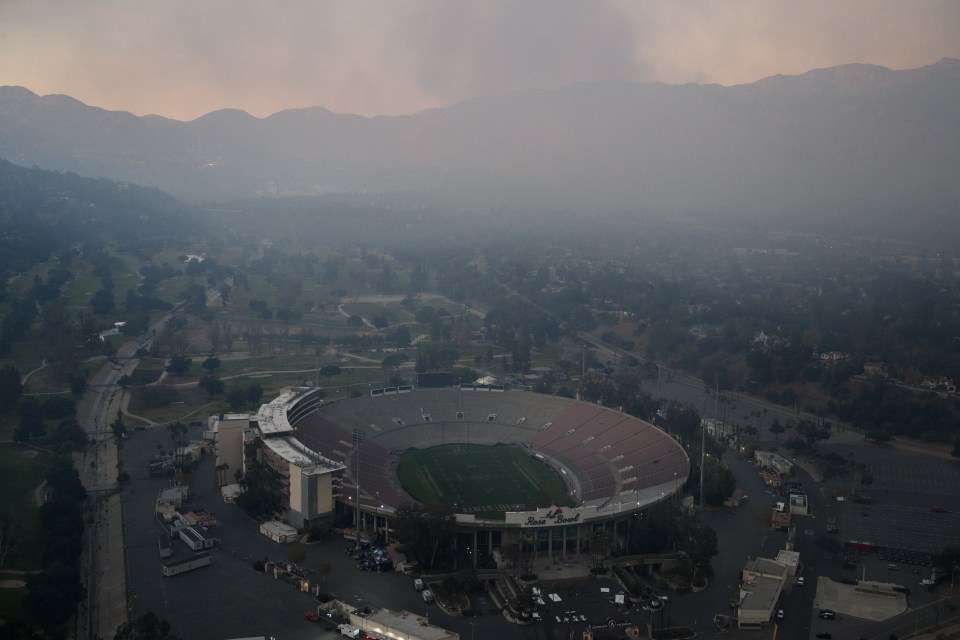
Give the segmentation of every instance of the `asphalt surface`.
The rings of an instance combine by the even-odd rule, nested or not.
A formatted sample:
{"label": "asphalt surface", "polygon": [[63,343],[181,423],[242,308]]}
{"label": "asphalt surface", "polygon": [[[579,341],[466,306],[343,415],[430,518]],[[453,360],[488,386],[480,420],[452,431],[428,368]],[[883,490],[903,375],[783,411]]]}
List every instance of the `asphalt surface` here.
{"label": "asphalt surface", "polygon": [[[272,542],[258,533],[258,525],[237,508],[219,500],[212,456],[206,455],[192,476],[190,506],[215,512],[220,523],[209,531],[221,541],[211,553],[214,565],[165,579],[156,539],[165,531],[154,515],[154,503],[160,490],[171,485],[169,479],[145,478],[147,463],[161,445],[168,450],[171,441],[165,428],[132,432],[123,449],[124,462],[133,479],[124,503],[125,536],[131,613],[136,616],[150,610],[173,624],[173,632],[187,640],[244,637],[260,635],[282,639],[336,637],[304,619],[303,612],[317,609],[312,597],[250,568],[256,559],[285,560],[289,548]],[[616,607],[610,602],[619,588],[613,580],[565,580],[544,589],[558,593],[561,602],[546,601],[542,624],[517,626],[497,614],[487,594],[473,592],[474,604],[483,614],[472,618],[449,617],[434,605],[426,605],[414,589],[412,578],[395,572],[381,574],[357,571],[353,560],[345,554],[346,542],[337,537],[309,547],[305,567],[316,568],[323,559],[333,565],[333,572],[325,578],[324,590],[349,602],[427,615],[434,624],[460,633],[462,637],[516,639],[551,638],[584,628],[583,621],[573,623],[573,616],[586,616],[592,621],[609,617],[640,623],[690,626],[705,634],[711,632],[713,613],[732,613],[728,603],[735,595],[738,575],[747,557],[773,553],[784,544],[785,534],[763,534],[761,513],[766,513],[773,498],[766,493],[754,464],[731,456],[728,462],[751,497],[740,509],[705,512],[704,519],[719,532],[720,554],[714,561],[716,576],[710,588],[700,593],[669,597],[666,609],[651,620],[651,614],[634,607]],[[784,604],[798,619],[804,607],[810,612],[812,591],[792,594]],[[175,539],[173,560],[188,557],[193,553],[181,542]],[[806,638],[798,625],[797,633],[781,632],[789,638]],[[199,437],[197,429],[189,435]]]}
{"label": "asphalt surface", "polygon": [[[874,475],[874,502],[867,507],[826,497],[802,468],[796,474],[805,483],[812,516],[798,518],[796,548],[801,554],[806,586],[789,585],[778,606],[786,613],[777,630],[778,637],[794,640],[811,638],[820,631],[830,631],[836,637],[878,637],[887,629],[921,628],[952,613],[933,595],[919,589],[920,567],[907,566],[893,572],[875,556],[862,556],[855,570],[844,569],[840,554],[828,558],[814,540],[826,534],[827,517],[834,518],[841,528],[840,539],[868,539],[875,534],[877,544],[912,543],[929,538],[932,546],[955,533],[960,500],[949,490],[956,470],[922,458],[915,461],[915,472],[904,471],[889,447],[852,442],[857,461],[866,463]],[[220,500],[212,456],[206,455],[192,477],[190,504],[216,512],[220,524],[209,531],[221,541],[211,553],[214,565],[172,578],[162,578],[156,537],[163,529],[154,516],[154,501],[170,480],[146,478],[146,463],[160,444],[168,450],[172,444],[165,428],[132,432],[123,449],[124,462],[133,479],[123,506],[129,611],[135,616],[150,610],[172,623],[174,633],[186,640],[226,639],[261,635],[283,639],[338,637],[318,624],[304,621],[303,612],[317,610],[314,598],[250,568],[255,559],[287,560],[288,548],[259,535],[258,526],[239,509]],[[436,625],[458,632],[462,638],[541,639],[560,637],[583,628],[583,622],[572,623],[573,616],[616,616],[636,622],[692,627],[701,635],[714,635],[713,614],[735,614],[729,603],[736,595],[740,572],[748,557],[773,556],[786,544],[786,533],[770,531],[764,523],[776,498],[762,483],[756,466],[729,449],[724,456],[742,489],[751,497],[739,507],[701,512],[701,517],[717,531],[720,554],[712,561],[715,575],[706,591],[669,597],[666,609],[655,616],[636,608],[615,608],[609,601],[618,588],[611,580],[567,580],[552,587],[562,601],[544,606],[542,624],[514,626],[497,613],[486,594],[473,592],[474,604],[483,614],[472,618],[451,617],[423,602],[408,575],[357,571],[342,539],[333,538],[309,547],[305,567],[315,569],[322,560],[330,563],[334,571],[325,578],[324,590],[346,601],[425,615]],[[880,624],[847,617],[829,622],[817,618],[814,602],[817,579],[855,576],[908,584],[913,590],[908,613]],[[699,407],[704,394],[702,386],[665,382],[660,391]],[[192,552],[177,539],[173,560],[187,557]],[[733,629],[726,636],[756,637],[756,632]],[[927,503],[944,506],[946,513],[933,513]],[[769,410],[759,421],[769,423],[776,413]],[[199,438],[199,429],[193,429],[189,437]]]}

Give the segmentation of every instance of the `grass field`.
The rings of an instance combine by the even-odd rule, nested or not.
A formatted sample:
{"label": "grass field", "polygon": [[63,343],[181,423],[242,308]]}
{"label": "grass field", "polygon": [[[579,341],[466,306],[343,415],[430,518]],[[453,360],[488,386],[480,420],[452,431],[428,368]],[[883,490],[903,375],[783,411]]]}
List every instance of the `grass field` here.
{"label": "grass field", "polygon": [[10,515],[16,523],[16,535],[20,541],[15,553],[6,559],[5,568],[30,570],[42,568],[43,537],[36,503],[34,499],[34,490],[43,482],[49,460],[46,454],[30,457],[33,452],[14,445],[0,446],[0,467],[3,471],[4,476],[3,490],[0,494],[0,512]]}
{"label": "grass field", "polygon": [[[0,619],[9,619],[22,611],[22,602],[27,593],[26,588],[17,588],[7,589],[0,589]],[[18,579],[22,577],[18,575],[12,575],[0,574],[0,579]]]}
{"label": "grass field", "polygon": [[404,453],[399,459],[398,474],[401,484],[408,493],[421,503],[430,504],[445,500],[459,512],[471,513],[484,518],[502,517],[502,512],[528,510],[549,506],[573,506],[562,478],[552,469],[519,448],[506,445],[487,446],[458,444],[434,447],[424,450],[411,449]]}

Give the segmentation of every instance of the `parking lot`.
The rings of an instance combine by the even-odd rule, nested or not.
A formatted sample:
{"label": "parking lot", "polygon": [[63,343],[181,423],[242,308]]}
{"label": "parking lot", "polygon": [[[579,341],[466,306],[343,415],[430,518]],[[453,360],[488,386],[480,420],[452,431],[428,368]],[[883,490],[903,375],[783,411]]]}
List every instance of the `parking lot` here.
{"label": "parking lot", "polygon": [[[288,547],[270,542],[241,510],[220,500],[211,456],[205,456],[192,478],[191,506],[216,512],[219,524],[209,532],[219,540],[212,566],[171,578],[162,578],[156,538],[163,531],[153,512],[158,491],[170,484],[169,479],[146,477],[146,467],[158,444],[169,449],[170,440],[165,428],[133,432],[123,448],[124,463],[133,480],[123,503],[130,611],[135,616],[150,610],[171,622],[174,633],[186,639],[221,639],[262,635],[286,639],[336,637],[322,625],[304,620],[305,611],[317,611],[314,598],[250,568],[257,559],[287,560]],[[717,574],[705,592],[674,597],[667,608],[653,616],[649,611],[610,603],[618,587],[614,581],[588,580],[558,583],[555,589],[561,601],[545,601],[539,623],[523,627],[505,622],[485,593],[473,592],[480,617],[447,617],[436,605],[425,604],[413,586],[413,578],[395,572],[357,571],[355,560],[345,554],[346,543],[337,537],[309,547],[305,567],[315,570],[321,561],[328,561],[334,570],[325,580],[324,590],[353,603],[413,612],[466,638],[496,637],[503,640],[556,637],[611,618],[615,624],[628,622],[694,626],[701,633],[712,632],[712,614],[728,612],[740,567],[747,556],[770,555],[783,546],[786,534],[773,531],[761,536],[759,515],[777,498],[766,493],[753,464],[728,455],[728,461],[751,500],[736,510],[703,514],[719,535],[720,555],[713,562]],[[854,447],[857,462],[863,461],[876,475],[871,486],[856,488],[870,503],[838,502],[821,494],[820,487],[806,479],[813,515],[798,522],[799,544],[810,583],[818,577],[883,579],[909,586],[911,608],[934,598],[921,589],[925,555],[954,540],[960,525],[960,498],[939,492],[952,477],[960,487],[960,476],[949,462],[917,460],[918,473],[905,475],[892,464],[898,453],[870,445]],[[805,639],[821,626],[813,610],[814,588],[793,587],[785,594],[782,606],[790,623],[781,625],[780,637]],[[812,540],[825,533],[831,517],[839,540],[866,540],[886,548],[883,554],[863,554],[852,569],[843,569],[842,557],[825,558]],[[914,494],[895,485],[903,478],[932,493]],[[174,541],[174,561],[191,553],[180,541]],[[849,479],[839,487],[850,489]]]}
{"label": "parking lot", "polygon": [[[937,553],[947,545],[956,543],[956,531],[960,530],[960,495],[955,491],[960,484],[960,468],[955,461],[912,454],[888,445],[861,442],[855,445],[840,443],[831,447],[831,451],[865,465],[872,481],[868,484],[859,483],[855,477],[833,480],[823,485],[828,494],[839,492],[849,498],[842,502],[831,501],[826,505],[827,515],[835,517],[841,539],[865,541],[881,546],[922,554]],[[856,500],[849,497],[855,492],[860,498]]]}
{"label": "parking lot", "polygon": [[[169,434],[163,428],[133,432],[124,448],[125,467],[134,479],[124,501],[125,541],[130,609],[134,617],[150,611],[172,623],[172,632],[187,640],[217,640],[261,635],[286,640],[302,640],[337,637],[336,631],[327,631],[322,617],[318,623],[306,620],[304,613],[319,610],[313,597],[251,568],[255,560],[286,560],[289,547],[274,543],[258,532],[258,525],[238,508],[220,501],[212,456],[205,455],[191,478],[191,496],[184,510],[203,507],[215,513],[219,523],[206,532],[219,541],[211,552],[213,565],[170,578],[162,577],[163,563],[188,557],[194,552],[179,540],[173,540],[174,556],[161,560],[156,539],[165,532],[154,512],[158,491],[170,486],[170,478],[146,478],[147,464],[159,445],[170,448]],[[647,621],[651,614],[628,603],[620,606],[612,602],[620,587],[610,579],[575,580],[543,585],[546,592],[557,594],[558,600],[546,599],[541,611],[541,622],[523,627],[506,621],[485,592],[471,592],[471,606],[482,615],[471,617],[447,617],[436,604],[426,604],[414,587],[413,577],[397,572],[359,571],[356,560],[345,552],[349,545],[342,537],[332,536],[308,548],[304,567],[314,570],[310,578],[319,579],[315,571],[321,561],[329,562],[334,570],[323,581],[322,590],[353,604],[407,611],[426,617],[431,623],[457,632],[464,638],[497,638],[503,640],[553,638],[557,634],[584,630],[590,625],[617,625]]]}

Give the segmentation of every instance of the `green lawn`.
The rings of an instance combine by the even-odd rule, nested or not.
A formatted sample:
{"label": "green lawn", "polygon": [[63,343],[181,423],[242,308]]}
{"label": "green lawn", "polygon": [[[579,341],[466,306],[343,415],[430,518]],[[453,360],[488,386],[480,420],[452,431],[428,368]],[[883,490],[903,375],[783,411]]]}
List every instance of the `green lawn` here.
{"label": "green lawn", "polygon": [[[314,354],[308,355],[289,355],[279,356],[275,355],[253,356],[241,359],[222,359],[221,364],[216,373],[222,378],[257,372],[288,371],[308,371],[304,374],[313,377],[309,372],[317,367],[317,360]],[[191,370],[199,372],[203,370],[201,366],[205,357],[194,358],[194,362]],[[320,367],[330,363],[321,358]]]}
{"label": "green lawn", "polygon": [[46,349],[38,334],[41,321],[35,319],[31,325],[31,329],[26,335],[24,340],[13,343],[10,356],[2,360],[2,364],[9,364],[17,368],[22,375],[40,366]]}
{"label": "green lawn", "polygon": [[381,315],[387,318],[391,326],[401,323],[413,322],[413,315],[404,309],[373,303],[355,302],[357,303],[343,303],[343,308],[347,313],[360,316],[369,321],[374,317]]}
{"label": "green lawn", "polygon": [[[22,601],[26,596],[27,592],[25,588],[16,588],[14,589],[0,589],[0,620],[9,619],[22,611]],[[20,576],[4,575],[0,575],[0,579],[7,578],[20,578]]]}
{"label": "green lawn", "polygon": [[404,453],[399,460],[398,475],[403,488],[421,503],[430,504],[444,499],[458,511],[486,518],[496,517],[506,511],[530,510],[553,505],[570,507],[574,504],[567,494],[564,482],[553,470],[519,448],[506,445],[486,446],[457,444],[434,447],[424,450],[411,449]]}
{"label": "green lawn", "polygon": [[162,358],[141,358],[136,367],[130,376],[130,383],[132,386],[143,385],[154,383],[159,379],[163,372],[166,364],[166,359]]}
{"label": "green lawn", "polygon": [[36,503],[34,499],[34,491],[42,482],[46,472],[47,455],[42,453],[33,458],[23,456],[24,451],[29,451],[15,445],[0,445],[0,467],[3,471],[3,482],[4,490],[0,492],[0,513],[8,513],[17,522],[17,536],[21,541],[15,554],[7,558],[4,569],[32,570],[41,568],[43,540]]}
{"label": "green lawn", "polygon": [[[89,315],[92,313],[89,302],[95,292],[103,286],[89,266],[78,262],[76,266],[75,278],[66,284],[63,297],[71,314],[75,317],[79,314],[80,310]],[[118,293],[115,288],[114,292],[115,302],[117,302]],[[120,293],[125,296],[125,290]],[[123,298],[118,301],[122,304]]]}

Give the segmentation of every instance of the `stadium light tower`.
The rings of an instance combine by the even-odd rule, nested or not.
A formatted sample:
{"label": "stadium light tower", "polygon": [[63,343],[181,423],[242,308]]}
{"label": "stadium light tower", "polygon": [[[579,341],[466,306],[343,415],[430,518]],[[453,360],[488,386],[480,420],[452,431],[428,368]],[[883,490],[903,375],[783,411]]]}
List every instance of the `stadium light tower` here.
{"label": "stadium light tower", "polygon": [[361,547],[360,518],[360,472],[359,453],[360,445],[365,438],[365,434],[363,430],[358,428],[354,428],[352,433],[355,444],[356,456],[356,472],[355,476],[356,490],[356,546],[358,553]]}

